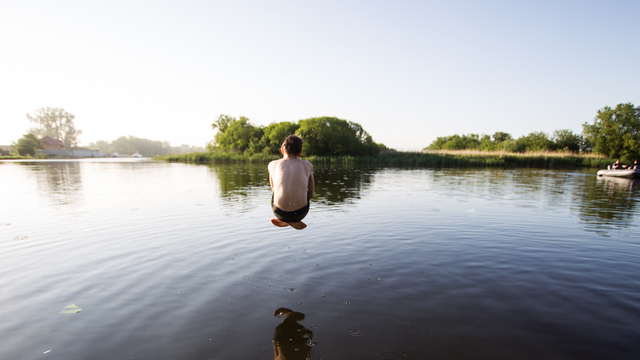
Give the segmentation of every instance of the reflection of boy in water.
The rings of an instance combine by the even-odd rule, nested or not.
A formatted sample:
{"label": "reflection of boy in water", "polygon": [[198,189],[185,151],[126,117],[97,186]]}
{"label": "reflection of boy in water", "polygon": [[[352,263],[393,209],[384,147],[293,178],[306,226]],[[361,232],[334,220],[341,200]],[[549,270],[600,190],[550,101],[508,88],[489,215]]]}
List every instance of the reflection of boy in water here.
{"label": "reflection of boy in water", "polygon": [[277,326],[274,335],[274,360],[304,360],[309,359],[311,352],[311,347],[307,344],[312,338],[314,332],[297,323],[305,319],[304,313],[295,312],[286,308],[279,308],[274,312],[274,316],[287,315],[281,324]]}
{"label": "reflection of boy in water", "polygon": [[313,168],[311,163],[300,159],[302,151],[302,139],[294,135],[290,135],[284,140],[281,150],[283,157],[282,159],[271,161],[268,166],[270,184],[272,188],[273,192],[271,203],[273,212],[276,218],[270,220],[274,226],[284,227],[289,226],[299,230],[303,229],[307,226],[301,220],[306,216],[309,210],[309,200],[314,194],[314,187]]}

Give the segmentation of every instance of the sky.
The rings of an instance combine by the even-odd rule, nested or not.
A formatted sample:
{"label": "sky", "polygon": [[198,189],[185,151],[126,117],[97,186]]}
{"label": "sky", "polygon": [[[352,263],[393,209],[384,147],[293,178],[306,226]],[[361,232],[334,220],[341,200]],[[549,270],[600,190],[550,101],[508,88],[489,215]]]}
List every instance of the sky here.
{"label": "sky", "polygon": [[401,151],[422,150],[438,137],[456,134],[508,132],[516,138],[538,130],[551,134],[554,130],[568,129],[581,134],[583,122],[592,123],[599,108],[630,102],[640,106],[640,1],[542,1],[430,1],[378,0],[272,1],[218,0],[200,1],[118,1],[32,1],[10,0],[0,2],[0,144],[10,144],[26,133],[31,125],[25,116],[42,107],[57,107],[75,115],[75,126],[84,132],[79,138],[80,146],[99,140],[111,141],[124,135],[203,147],[215,135],[211,125],[219,115],[246,116],[256,126],[330,115],[358,123],[378,142]]}

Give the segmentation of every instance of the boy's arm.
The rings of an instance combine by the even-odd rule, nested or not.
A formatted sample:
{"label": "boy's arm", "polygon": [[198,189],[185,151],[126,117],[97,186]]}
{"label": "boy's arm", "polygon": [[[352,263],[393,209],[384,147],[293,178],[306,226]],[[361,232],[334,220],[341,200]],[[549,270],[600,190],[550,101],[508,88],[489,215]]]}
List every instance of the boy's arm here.
{"label": "boy's arm", "polygon": [[309,177],[308,188],[309,193],[309,197],[312,198],[314,195],[315,188],[314,181],[313,173],[311,173]]}
{"label": "boy's arm", "polygon": [[273,189],[273,185],[272,172],[273,162],[270,162],[268,165],[269,180],[271,188]]}

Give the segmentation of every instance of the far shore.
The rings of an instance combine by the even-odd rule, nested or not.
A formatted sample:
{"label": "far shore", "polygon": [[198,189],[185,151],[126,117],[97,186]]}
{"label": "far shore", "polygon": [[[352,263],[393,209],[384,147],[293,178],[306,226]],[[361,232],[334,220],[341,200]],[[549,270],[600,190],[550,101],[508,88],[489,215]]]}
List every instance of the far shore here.
{"label": "far shore", "polygon": [[[330,157],[308,156],[303,158],[317,164],[345,165],[354,164],[375,166],[422,167],[484,167],[569,169],[582,168],[605,168],[615,161],[600,155],[559,152],[537,152],[523,153],[489,152],[467,150],[451,151],[440,151],[410,152],[397,152],[393,151],[385,152],[375,156],[348,156]],[[266,154],[257,154],[247,155],[235,153],[209,152],[207,153],[192,153],[180,155],[167,155],[157,156],[152,159],[172,162],[195,163],[267,163],[280,157],[276,155]]]}

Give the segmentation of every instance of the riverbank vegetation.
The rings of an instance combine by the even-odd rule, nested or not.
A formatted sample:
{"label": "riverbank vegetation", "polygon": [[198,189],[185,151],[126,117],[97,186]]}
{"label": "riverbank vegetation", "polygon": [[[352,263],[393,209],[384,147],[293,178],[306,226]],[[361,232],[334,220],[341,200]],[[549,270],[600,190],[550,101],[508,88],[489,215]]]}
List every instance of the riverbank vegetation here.
{"label": "riverbank vegetation", "polygon": [[628,103],[619,105],[615,108],[605,107],[598,112],[593,124],[583,123],[583,134],[576,134],[567,129],[555,130],[551,136],[543,132],[533,132],[515,139],[509,133],[495,132],[492,136],[473,134],[439,137],[421,152],[398,152],[372,140],[371,136],[357,123],[332,117],[323,117],[300,120],[296,123],[292,122],[273,123],[265,127],[253,125],[249,119],[244,117],[235,118],[227,115],[220,115],[211,127],[217,131],[213,139],[207,146],[207,152],[162,156],[155,159],[177,162],[210,163],[265,162],[280,158],[280,146],[287,135],[294,133],[304,138],[303,157],[317,164],[359,164],[375,166],[473,167],[492,167],[576,168],[581,167],[602,168],[612,163],[614,158],[621,158],[625,161],[631,161],[640,155],[640,108]]}
{"label": "riverbank vegetation", "polygon": [[550,152],[555,151],[577,153],[588,153],[591,149],[590,143],[580,135],[574,134],[570,129],[555,130],[552,136],[542,132],[533,132],[517,139],[513,139],[511,134],[503,132],[496,132],[492,136],[475,134],[457,135],[439,137],[423,150],[470,150],[496,152],[495,151],[518,153],[537,152]]}
{"label": "riverbank vegetation", "polygon": [[221,114],[211,127],[217,131],[213,139],[207,146],[207,152],[161,156],[154,159],[178,162],[211,163],[267,162],[280,158],[280,146],[287,135],[295,133],[304,139],[303,158],[317,164],[343,165],[352,164],[379,166],[466,167],[524,167],[547,168],[602,168],[612,163],[615,157],[630,161],[640,155],[640,109],[630,103],[619,105],[615,108],[605,107],[599,110],[593,124],[583,123],[583,134],[576,134],[567,129],[557,130],[550,136],[543,132],[533,132],[515,139],[509,133],[497,132],[491,136],[474,134],[439,137],[421,152],[398,152],[372,140],[370,135],[357,123],[332,117],[323,117],[300,120],[296,123],[286,122],[273,123],[265,127],[255,126],[245,117],[236,118]]}
{"label": "riverbank vegetation", "polygon": [[31,156],[31,157],[35,156],[38,149],[43,149],[43,145],[41,141],[37,136],[32,133],[28,133],[21,138],[14,144],[13,143],[14,150],[17,154],[22,157],[27,156]]}
{"label": "riverbank vegetation", "polygon": [[543,132],[533,132],[515,139],[510,134],[503,132],[496,132],[492,136],[475,134],[445,136],[439,137],[428,146],[424,150],[471,150],[492,152],[500,151],[520,153],[535,152],[569,152],[577,154],[599,154],[609,158],[621,159],[630,162],[640,157],[640,107],[636,107],[631,103],[619,104],[614,108],[606,106],[598,111],[593,124],[583,123],[583,134],[576,134],[567,129],[557,130],[550,136]]}
{"label": "riverbank vegetation", "polygon": [[[551,152],[523,153],[489,152],[462,150],[445,150],[443,151],[407,152],[386,151],[377,155],[369,156],[307,156],[303,158],[317,165],[356,165],[407,167],[520,167],[543,168],[603,168],[612,163],[612,159],[599,155],[588,154],[580,155],[571,153]],[[267,154],[255,154],[247,155],[235,153],[209,152],[178,155],[168,155],[155,157],[154,159],[172,162],[203,163],[266,163],[281,157],[277,155]]]}

